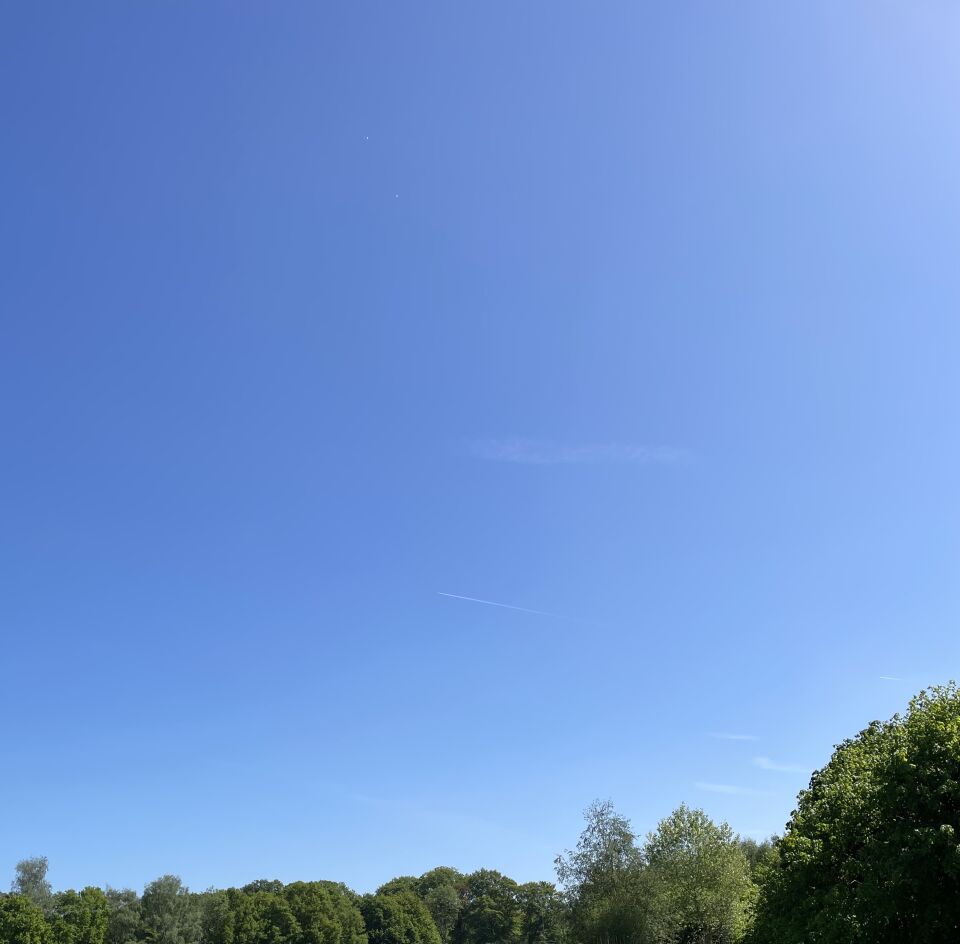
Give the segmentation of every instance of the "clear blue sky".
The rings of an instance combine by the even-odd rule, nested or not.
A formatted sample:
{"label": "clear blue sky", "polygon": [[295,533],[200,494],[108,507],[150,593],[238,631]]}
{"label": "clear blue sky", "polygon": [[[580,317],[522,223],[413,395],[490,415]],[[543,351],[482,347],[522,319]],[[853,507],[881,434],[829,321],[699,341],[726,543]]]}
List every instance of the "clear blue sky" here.
{"label": "clear blue sky", "polygon": [[904,706],[911,691],[959,674],[960,422],[960,11],[948,2],[522,3],[89,2],[7,3],[0,14],[2,322],[0,326],[0,703],[5,731],[0,780],[0,872],[25,855],[47,854],[55,886],[135,885],[172,870],[196,889],[265,877],[342,879],[360,890],[440,864],[498,868],[521,880],[552,877],[552,856],[576,840],[585,804],[607,796],[644,831],[684,800],[752,835],[782,828],[808,768],[824,763],[834,743]]}

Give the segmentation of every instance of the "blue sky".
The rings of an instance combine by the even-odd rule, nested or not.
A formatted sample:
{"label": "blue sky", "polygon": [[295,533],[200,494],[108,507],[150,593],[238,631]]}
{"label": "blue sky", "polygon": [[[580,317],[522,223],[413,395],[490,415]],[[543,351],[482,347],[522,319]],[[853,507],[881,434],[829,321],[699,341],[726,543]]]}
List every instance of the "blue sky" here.
{"label": "blue sky", "polygon": [[823,764],[836,742],[903,707],[912,691],[958,675],[960,422],[958,10],[949,3],[325,3],[90,3],[7,4],[0,15],[2,134],[0,441],[0,705],[7,729],[0,781],[0,871],[26,855],[47,854],[55,886],[140,885],[170,870],[198,889],[265,877],[342,879],[360,890],[440,864],[498,868],[521,880],[552,877],[552,857],[576,841],[585,805],[606,796],[644,832],[683,800],[755,836],[782,828],[809,768]]}

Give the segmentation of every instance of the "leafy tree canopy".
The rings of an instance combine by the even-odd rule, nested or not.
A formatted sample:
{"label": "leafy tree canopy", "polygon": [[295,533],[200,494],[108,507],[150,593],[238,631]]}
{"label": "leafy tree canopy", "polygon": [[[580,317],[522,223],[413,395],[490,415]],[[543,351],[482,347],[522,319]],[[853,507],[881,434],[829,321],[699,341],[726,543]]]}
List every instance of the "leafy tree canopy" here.
{"label": "leafy tree canopy", "polygon": [[432,917],[443,944],[449,944],[450,939],[459,918],[461,905],[460,896],[455,886],[448,884],[438,884],[426,891],[423,900]]}
{"label": "leafy tree canopy", "polygon": [[108,924],[109,904],[106,896],[100,888],[88,887],[78,893],[72,890],[58,893],[53,897],[51,909],[51,922],[54,944],[104,944]]}
{"label": "leafy tree canopy", "polygon": [[423,873],[416,881],[416,889],[421,898],[425,899],[429,892],[435,888],[447,886],[458,890],[464,888],[465,877],[461,872],[454,868],[446,866],[440,866]]}
{"label": "leafy tree canopy", "polygon": [[141,936],[149,944],[199,944],[201,930],[201,910],[196,896],[192,896],[177,875],[164,875],[145,886],[141,902]]}
{"label": "leafy tree canopy", "polygon": [[564,939],[565,906],[562,897],[553,884],[549,882],[530,882],[519,886],[517,894],[521,920],[520,935],[521,944],[554,944]]}
{"label": "leafy tree canopy", "polygon": [[131,944],[136,940],[141,918],[139,895],[132,889],[115,889],[107,887],[104,892],[108,908],[107,925],[105,935],[105,944]]}
{"label": "leafy tree canopy", "polygon": [[412,876],[399,876],[390,880],[382,885],[376,890],[376,894],[388,895],[393,894],[411,893],[420,896],[417,877]]}
{"label": "leafy tree canopy", "polygon": [[797,944],[814,941],[824,944],[887,944],[956,942],[960,936],[960,693],[953,684],[930,689],[913,698],[905,715],[872,724],[854,738],[839,744],[827,766],[813,775],[778,845],[779,867],[769,870],[764,882],[753,939],[758,944]]}
{"label": "leafy tree canopy", "polygon": [[284,894],[301,929],[298,944],[368,944],[363,918],[357,905],[358,897],[342,884],[321,881],[317,882],[295,882],[285,886]]}
{"label": "leafy tree canopy", "polygon": [[557,875],[567,900],[571,934],[582,944],[646,944],[651,938],[647,897],[644,887],[644,861],[629,820],[616,812],[609,801],[596,801],[585,812],[586,825],[574,850],[569,850],[555,860]]}
{"label": "leafy tree canopy", "polygon": [[433,920],[425,905],[413,891],[401,890],[394,893],[380,893],[362,898],[361,908],[370,944],[441,944],[441,940]]}
{"label": "leafy tree canopy", "polygon": [[716,824],[702,811],[681,805],[650,834],[644,847],[647,872],[645,884],[658,930],[656,936],[663,940],[701,944],[723,944],[740,939],[746,929],[753,902],[754,891],[748,862],[738,839],[726,823]]}
{"label": "leafy tree canopy", "polygon": [[12,893],[12,895],[0,897],[0,944],[51,944],[50,929],[39,906],[24,895]]}
{"label": "leafy tree canopy", "polygon": [[48,859],[44,857],[33,857],[19,861],[16,866],[14,879],[11,884],[11,891],[15,894],[24,896],[45,911],[49,906],[52,896],[52,887],[47,879],[48,865]]}

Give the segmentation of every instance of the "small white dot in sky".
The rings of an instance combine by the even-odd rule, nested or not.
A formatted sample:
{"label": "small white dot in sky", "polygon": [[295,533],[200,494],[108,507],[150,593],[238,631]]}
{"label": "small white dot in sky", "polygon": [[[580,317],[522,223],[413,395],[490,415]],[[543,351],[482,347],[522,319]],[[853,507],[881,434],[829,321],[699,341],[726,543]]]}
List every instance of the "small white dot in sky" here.
{"label": "small white dot in sky", "polygon": [[398,198],[399,196],[399,194],[395,194],[395,198]]}

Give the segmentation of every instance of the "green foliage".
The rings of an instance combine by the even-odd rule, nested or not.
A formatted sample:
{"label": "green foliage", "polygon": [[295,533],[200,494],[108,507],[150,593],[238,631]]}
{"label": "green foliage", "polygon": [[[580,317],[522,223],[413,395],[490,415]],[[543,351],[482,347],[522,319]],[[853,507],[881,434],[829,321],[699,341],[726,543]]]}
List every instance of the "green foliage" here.
{"label": "green foliage", "polygon": [[423,898],[424,903],[430,913],[441,939],[442,944],[449,944],[453,932],[456,926],[460,913],[460,896],[455,886],[451,884],[437,884],[427,890]]}
{"label": "green foliage", "polygon": [[15,870],[15,877],[11,885],[11,890],[14,894],[22,895],[46,912],[49,907],[52,896],[52,887],[47,879],[48,865],[47,857],[33,857],[18,861]]}
{"label": "green foliage", "polygon": [[747,925],[754,894],[749,865],[737,838],[727,824],[716,825],[701,811],[682,806],[660,823],[640,849],[628,820],[616,813],[610,803],[597,802],[586,811],[587,824],[575,850],[557,858],[557,874],[564,886],[569,910],[569,928],[575,940],[584,944],[726,944],[740,939]]}
{"label": "green foliage", "polygon": [[457,869],[441,866],[424,873],[418,878],[410,876],[399,876],[389,881],[377,889],[376,895],[414,894],[426,907],[440,936],[441,944],[449,944],[457,925],[465,892],[465,877]]}
{"label": "green foliage", "polygon": [[109,905],[107,898],[102,890],[88,886],[78,893],[72,890],[59,893],[53,897],[51,911],[51,924],[53,941],[57,944],[104,944],[108,925]]}
{"label": "green foliage", "polygon": [[792,944],[813,941],[824,944],[902,944],[907,941],[940,944],[957,941],[960,930],[960,694],[954,685],[926,690],[912,700],[906,715],[871,724],[856,737],[839,744],[827,766],[814,774],[808,789],[800,793],[797,808],[778,847],[779,866],[769,870],[764,880],[753,939],[756,944]]}
{"label": "green foliage", "polygon": [[556,944],[564,939],[565,906],[561,896],[554,885],[548,882],[531,882],[519,886],[517,896],[520,912],[520,944]]}
{"label": "green foliage", "polygon": [[394,878],[382,885],[376,890],[376,894],[381,895],[386,895],[408,893],[416,895],[420,897],[417,878],[412,876],[400,876]]}
{"label": "green foliage", "polygon": [[358,908],[356,896],[342,884],[330,882],[295,882],[285,887],[284,895],[301,930],[296,944],[368,944],[363,918]]}
{"label": "green foliage", "polygon": [[644,848],[646,867],[645,885],[655,918],[656,936],[660,940],[685,944],[722,944],[740,940],[746,928],[754,896],[749,864],[738,840],[726,822],[716,826],[702,810],[692,810],[682,804],[650,834]]}
{"label": "green foliage", "polygon": [[302,935],[301,928],[286,898],[280,895],[266,891],[247,893],[230,890],[228,897],[232,914],[232,920],[229,925],[233,944],[284,944],[297,941]]}
{"label": "green foliage", "polygon": [[39,906],[26,896],[18,894],[0,897],[0,944],[51,944],[50,929]]}
{"label": "green foliage", "polygon": [[382,893],[366,896],[362,899],[361,908],[370,944],[441,944],[441,939],[430,913],[417,895],[411,890],[402,890],[392,893]]}
{"label": "green foliage", "polygon": [[361,916],[352,893],[342,885],[328,882],[300,882],[285,886],[277,881],[256,881],[238,889],[206,893],[202,898],[201,930],[203,944],[366,944],[366,937]]}
{"label": "green foliage", "polygon": [[463,904],[453,937],[457,944],[513,944],[518,940],[521,926],[521,917],[517,894],[517,883],[495,870],[482,869],[467,875],[464,881]]}
{"label": "green foliage", "polygon": [[439,887],[449,887],[458,892],[464,888],[466,877],[454,867],[440,866],[422,874],[416,881],[416,891],[423,901],[431,891]]}
{"label": "green foliage", "polygon": [[141,938],[148,944],[199,944],[200,938],[202,914],[198,897],[191,894],[176,875],[165,875],[148,884],[145,888],[141,901]]}
{"label": "green foliage", "polygon": [[616,813],[610,801],[596,801],[583,813],[587,824],[580,836],[575,850],[566,852],[554,861],[561,886],[581,892],[586,889],[613,891],[628,877],[633,875],[642,868],[642,859],[629,820]]}
{"label": "green foliage", "polygon": [[141,921],[139,896],[131,889],[117,889],[107,888],[105,892],[108,908],[107,925],[105,935],[105,944],[132,944],[137,939]]}
{"label": "green foliage", "polygon": [[566,852],[555,860],[556,870],[568,904],[570,929],[574,939],[582,944],[645,944],[652,939],[649,910],[644,884],[644,862],[629,820],[616,813],[610,801],[596,801],[585,812],[586,825],[574,850]]}
{"label": "green foliage", "polygon": [[776,847],[777,837],[773,836],[759,842],[750,838],[743,838],[739,840],[740,847],[748,863],[753,880],[757,881],[758,877],[775,864],[777,859],[777,851]]}
{"label": "green foliage", "polygon": [[242,887],[241,891],[248,894],[256,892],[268,892],[275,895],[282,894],[284,889],[283,883],[278,880],[273,880],[259,879],[247,884]]}
{"label": "green foliage", "polygon": [[234,944],[235,916],[232,904],[232,896],[236,895],[236,890],[208,892],[203,896],[201,910],[201,939],[204,944]]}

